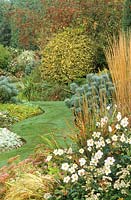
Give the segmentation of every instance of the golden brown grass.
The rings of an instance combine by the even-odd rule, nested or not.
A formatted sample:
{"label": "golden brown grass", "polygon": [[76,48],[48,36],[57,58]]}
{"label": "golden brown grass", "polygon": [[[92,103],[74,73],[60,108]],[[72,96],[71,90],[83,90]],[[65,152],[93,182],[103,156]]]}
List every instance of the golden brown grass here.
{"label": "golden brown grass", "polygon": [[116,103],[118,107],[119,111],[121,111],[123,115],[127,115],[131,113],[131,33],[126,33],[120,32],[118,38],[114,38],[112,44],[110,41],[109,43],[109,47],[106,51],[105,53],[109,68],[112,78],[113,82],[115,86],[116,99]]}
{"label": "golden brown grass", "polygon": [[91,136],[94,130],[95,132],[96,130],[96,124],[100,119],[101,117],[106,116],[107,116],[108,111],[107,108],[107,104],[108,106],[106,99],[105,94],[100,94],[100,106],[99,110],[96,109],[97,103],[98,102],[93,101],[92,104],[92,110],[91,112],[88,106],[88,101],[86,97],[84,95],[83,98],[82,111],[78,114],[75,115],[75,124],[78,129],[78,133],[76,135],[76,133],[69,137],[80,147],[82,147],[86,146],[86,142]]}
{"label": "golden brown grass", "polygon": [[26,174],[22,174],[20,177],[13,181],[8,182],[8,190],[6,195],[4,199],[5,200],[26,200],[33,199],[38,200],[42,199],[44,200],[44,194],[52,191],[54,187],[54,184],[55,182],[53,177],[49,175],[45,175],[43,176],[38,174],[38,175],[33,174],[29,173],[24,173]]}

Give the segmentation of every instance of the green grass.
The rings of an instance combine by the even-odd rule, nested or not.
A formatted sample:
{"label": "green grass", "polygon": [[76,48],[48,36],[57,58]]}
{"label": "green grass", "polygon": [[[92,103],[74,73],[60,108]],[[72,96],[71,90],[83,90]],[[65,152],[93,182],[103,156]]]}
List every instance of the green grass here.
{"label": "green grass", "polygon": [[33,153],[35,147],[39,144],[43,142],[41,136],[45,136],[46,134],[53,133],[58,137],[61,144],[64,145],[63,142],[63,137],[71,133],[73,119],[72,118],[72,114],[68,108],[64,105],[64,102],[33,102],[33,104],[41,106],[45,111],[43,114],[24,120],[13,125],[11,130],[13,131],[24,138],[27,142],[23,147],[8,152],[2,153],[0,153],[0,167],[7,163],[8,159],[17,155],[20,155],[20,159],[22,160],[26,158],[27,158],[27,156]]}

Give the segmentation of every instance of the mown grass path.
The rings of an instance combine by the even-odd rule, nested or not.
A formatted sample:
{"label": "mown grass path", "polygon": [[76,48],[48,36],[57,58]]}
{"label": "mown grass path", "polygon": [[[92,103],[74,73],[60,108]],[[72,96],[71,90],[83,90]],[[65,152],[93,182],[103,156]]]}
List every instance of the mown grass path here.
{"label": "mown grass path", "polygon": [[63,141],[63,137],[71,133],[71,129],[73,122],[72,114],[68,108],[64,105],[64,102],[33,102],[32,104],[38,105],[39,106],[45,111],[43,114],[24,120],[13,125],[12,130],[13,131],[25,139],[27,142],[23,147],[10,151],[11,152],[0,153],[0,167],[5,164],[6,164],[8,159],[17,155],[20,155],[21,160],[25,159],[27,156],[33,153],[34,149],[38,144],[42,143],[42,136],[52,132],[56,135],[61,137],[60,138],[61,142]]}

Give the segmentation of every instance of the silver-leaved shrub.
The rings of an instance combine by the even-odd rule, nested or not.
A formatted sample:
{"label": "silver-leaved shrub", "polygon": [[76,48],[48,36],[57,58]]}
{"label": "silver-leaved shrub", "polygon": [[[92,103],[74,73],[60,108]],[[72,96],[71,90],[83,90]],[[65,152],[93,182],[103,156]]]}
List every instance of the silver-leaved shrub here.
{"label": "silver-leaved shrub", "polygon": [[25,142],[24,139],[23,139],[19,136],[13,132],[12,132],[6,128],[0,128],[0,152],[10,151],[10,150],[21,147]]}

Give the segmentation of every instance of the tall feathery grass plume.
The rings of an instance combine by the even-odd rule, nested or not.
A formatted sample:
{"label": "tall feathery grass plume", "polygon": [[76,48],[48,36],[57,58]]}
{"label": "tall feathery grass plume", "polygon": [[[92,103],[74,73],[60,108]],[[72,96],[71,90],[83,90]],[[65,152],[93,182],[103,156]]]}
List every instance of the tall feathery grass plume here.
{"label": "tall feathery grass plume", "polygon": [[129,115],[131,112],[131,32],[126,33],[124,32],[120,32],[118,38],[114,37],[112,41],[109,40],[109,46],[105,51],[105,53],[108,65],[111,75],[114,86],[115,84],[115,89],[116,103],[120,112],[124,115]]}
{"label": "tall feathery grass plume", "polygon": [[105,94],[106,93],[100,93],[100,104],[98,109],[97,105],[98,107],[98,102],[97,102],[92,98],[92,108],[90,111],[88,100],[84,95],[83,98],[83,102],[81,106],[81,112],[75,114],[75,126],[76,126],[78,130],[77,135],[76,133],[69,137],[75,142],[79,148],[80,148],[87,145],[87,139],[91,138],[92,133],[96,130],[96,125],[99,120],[103,115],[106,116],[110,113],[109,112],[107,109],[108,103],[107,105],[107,100]]}

